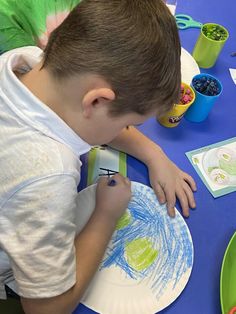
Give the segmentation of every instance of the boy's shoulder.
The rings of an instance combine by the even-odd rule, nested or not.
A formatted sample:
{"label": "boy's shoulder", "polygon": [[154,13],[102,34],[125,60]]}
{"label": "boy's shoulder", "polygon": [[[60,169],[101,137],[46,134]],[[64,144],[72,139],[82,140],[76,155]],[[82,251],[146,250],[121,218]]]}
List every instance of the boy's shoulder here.
{"label": "boy's shoulder", "polygon": [[0,165],[1,163],[0,180],[2,183],[0,189],[0,201],[3,205],[7,199],[11,198],[16,192],[26,188],[37,182],[42,182],[43,185],[47,186],[49,182],[56,184],[59,189],[59,184],[64,178],[68,178],[72,185],[78,185],[80,178],[80,170],[81,162],[69,148],[61,143],[47,137],[42,134],[35,134],[32,136],[28,133],[26,137],[22,132],[22,137],[19,133],[14,139],[9,140],[8,145],[4,149],[0,143]]}
{"label": "boy's shoulder", "polygon": [[81,165],[80,160],[69,147],[51,138],[33,130],[26,130],[21,130],[21,134],[15,135],[11,134],[11,139],[5,142],[8,147],[3,148],[0,141],[0,148],[1,146],[0,154],[1,168],[8,169],[8,173],[12,173],[12,176],[19,178],[29,178],[38,178],[52,175],[65,174],[69,174],[76,177]]}

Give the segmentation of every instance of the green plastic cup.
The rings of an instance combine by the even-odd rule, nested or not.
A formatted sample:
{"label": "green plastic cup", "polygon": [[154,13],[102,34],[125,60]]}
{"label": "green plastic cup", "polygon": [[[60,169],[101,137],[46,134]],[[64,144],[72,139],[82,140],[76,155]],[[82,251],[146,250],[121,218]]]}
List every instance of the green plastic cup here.
{"label": "green plastic cup", "polygon": [[[211,23],[207,23],[202,26],[200,34],[196,43],[192,54],[197,63],[198,63],[199,67],[204,68],[209,68],[213,67],[223,47],[229,36],[227,29],[222,26],[218,24]],[[207,36],[204,32],[206,29],[209,30],[209,34],[211,34],[213,26],[221,30],[225,35],[226,36],[222,39],[218,40],[207,37]]]}

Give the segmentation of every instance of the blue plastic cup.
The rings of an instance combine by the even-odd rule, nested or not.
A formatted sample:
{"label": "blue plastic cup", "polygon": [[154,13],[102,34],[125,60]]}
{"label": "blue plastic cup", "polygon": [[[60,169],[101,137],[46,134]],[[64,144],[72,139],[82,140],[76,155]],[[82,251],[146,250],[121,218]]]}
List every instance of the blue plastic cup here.
{"label": "blue plastic cup", "polygon": [[[196,97],[194,102],[187,111],[184,117],[189,121],[194,122],[200,122],[205,120],[208,116],[214,104],[218,98],[221,94],[223,89],[221,82],[216,78],[210,74],[202,73],[193,77],[192,81],[191,86],[194,90],[195,94]],[[210,78],[215,80],[217,83],[219,89],[219,93],[217,95],[211,96],[203,94],[198,91],[194,88],[193,81],[195,79],[200,79],[203,77]]]}

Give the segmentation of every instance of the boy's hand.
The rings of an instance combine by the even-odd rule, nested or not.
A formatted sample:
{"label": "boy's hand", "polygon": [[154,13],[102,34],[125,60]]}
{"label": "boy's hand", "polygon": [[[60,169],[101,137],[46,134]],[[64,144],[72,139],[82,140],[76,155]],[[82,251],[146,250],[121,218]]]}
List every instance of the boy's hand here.
{"label": "boy's hand", "polygon": [[189,217],[189,208],[195,208],[196,206],[193,194],[193,191],[196,191],[196,185],[192,177],[178,168],[172,161],[168,159],[164,153],[158,153],[158,157],[157,155],[156,158],[152,158],[147,164],[149,172],[149,176],[150,182],[157,196],[160,203],[167,203],[168,214],[172,217],[176,216],[174,208],[176,201],[176,196],[179,200],[182,208],[183,215],[186,217]]}
{"label": "boy's hand", "polygon": [[172,162],[168,158],[159,146],[148,138],[133,126],[128,129],[124,129],[117,138],[110,143],[110,146],[133,156],[146,164],[149,170],[149,176],[150,182],[161,204],[167,202],[168,214],[173,217],[175,213],[174,207],[176,202],[176,196],[179,200],[182,208],[183,215],[188,218],[189,214],[189,208],[193,208],[196,206],[194,200],[193,191],[196,191],[196,186],[194,181],[191,176],[181,170]]}
{"label": "boy's hand", "polygon": [[[110,178],[102,177],[98,182],[96,193],[96,206],[95,210],[101,213],[111,217],[111,219],[117,221],[123,214],[127,208],[129,202],[131,197],[131,184],[128,178],[126,178],[119,174],[116,174]],[[112,180],[113,185],[110,186],[109,183]]]}

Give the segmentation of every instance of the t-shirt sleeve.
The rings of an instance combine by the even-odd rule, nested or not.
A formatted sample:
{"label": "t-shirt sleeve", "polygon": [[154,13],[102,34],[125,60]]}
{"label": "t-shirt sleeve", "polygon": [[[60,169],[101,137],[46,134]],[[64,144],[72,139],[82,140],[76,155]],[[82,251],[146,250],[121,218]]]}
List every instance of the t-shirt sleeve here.
{"label": "t-shirt sleeve", "polygon": [[76,180],[71,175],[54,175],[31,183],[17,191],[7,202],[2,210],[0,244],[9,256],[17,288],[17,293],[21,296],[29,298],[46,298],[59,295],[71,288],[75,284],[76,278],[76,269],[74,240],[76,232],[75,218],[77,187]]}

